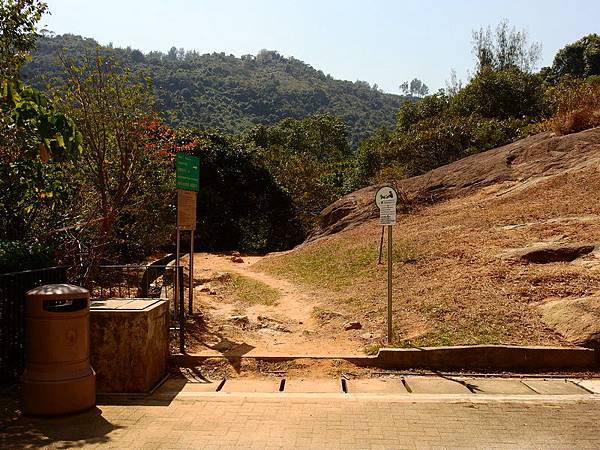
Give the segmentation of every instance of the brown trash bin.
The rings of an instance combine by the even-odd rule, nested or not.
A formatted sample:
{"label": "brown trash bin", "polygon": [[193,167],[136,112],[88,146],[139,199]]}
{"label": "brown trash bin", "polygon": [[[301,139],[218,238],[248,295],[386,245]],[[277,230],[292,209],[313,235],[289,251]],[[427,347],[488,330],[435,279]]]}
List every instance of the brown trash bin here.
{"label": "brown trash bin", "polygon": [[90,312],[89,291],[81,287],[67,284],[51,284],[32,289],[26,295],[25,313],[26,329],[26,365],[22,380],[23,394],[23,413],[34,415],[57,415],[79,412],[94,406],[96,401],[95,386],[95,374],[90,364],[89,316]]}

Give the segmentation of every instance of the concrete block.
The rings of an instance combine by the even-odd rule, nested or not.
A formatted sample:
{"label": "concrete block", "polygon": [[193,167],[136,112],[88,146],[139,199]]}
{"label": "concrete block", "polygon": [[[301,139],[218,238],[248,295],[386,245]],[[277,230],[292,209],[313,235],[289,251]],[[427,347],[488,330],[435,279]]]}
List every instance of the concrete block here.
{"label": "concrete block", "polygon": [[471,391],[465,386],[459,382],[448,379],[437,377],[405,377],[405,380],[411,392],[415,394],[471,394]]}
{"label": "concrete block", "polygon": [[399,369],[424,368],[436,370],[498,370],[527,371],[550,370],[590,370],[598,367],[598,359],[594,350],[586,348],[573,348],[529,346],[479,345],[475,346],[434,347],[403,349],[380,349],[375,363],[378,367]]}
{"label": "concrete block", "polygon": [[251,392],[270,393],[279,392],[280,383],[281,379],[277,378],[263,380],[259,379],[251,379],[241,378],[239,379],[227,379],[224,384],[220,392],[231,393],[240,393]]}
{"label": "concrete block", "polygon": [[361,393],[376,394],[407,394],[407,391],[399,378],[390,378],[388,379],[357,379],[347,380],[347,385],[348,393],[353,394]]}
{"label": "concrete block", "polygon": [[284,392],[289,393],[343,393],[342,387],[340,379],[286,379]]}
{"label": "concrete block", "polygon": [[596,394],[600,394],[600,379],[590,379],[588,380],[579,380],[578,379],[577,384],[583,387],[589,391],[594,393]]}
{"label": "concrete block", "polygon": [[490,394],[523,395],[536,395],[537,393],[519,380],[513,379],[489,378],[460,378],[477,394]]}
{"label": "concrete block", "polygon": [[582,388],[569,380],[563,379],[526,379],[521,381],[542,395],[584,395],[589,393]]}
{"label": "concrete block", "polygon": [[135,393],[148,392],[166,375],[169,352],[168,302],[154,299],[142,300],[123,299],[125,300],[111,300],[98,305],[92,304],[90,318],[91,364],[97,375],[97,391],[103,393]]}

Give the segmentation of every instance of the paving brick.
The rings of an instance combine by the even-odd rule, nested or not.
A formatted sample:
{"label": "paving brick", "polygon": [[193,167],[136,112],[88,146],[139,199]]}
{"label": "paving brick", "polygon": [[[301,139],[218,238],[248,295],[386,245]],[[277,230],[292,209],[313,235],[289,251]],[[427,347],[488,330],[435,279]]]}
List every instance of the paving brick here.
{"label": "paving brick", "polygon": [[[208,449],[236,448],[251,449],[277,448],[294,449],[359,449],[378,448],[519,449],[523,448],[584,449],[600,448],[600,434],[596,432],[600,406],[600,395],[587,394],[571,399],[538,395],[520,401],[514,396],[474,397],[471,393],[462,400],[442,395],[436,399],[407,395],[369,395],[335,394],[326,395],[308,394],[290,395],[266,393],[237,394],[201,393],[192,401],[189,395],[174,396],[169,402],[157,401],[157,395],[143,398],[104,397],[98,409],[88,413],[56,419],[33,419],[19,416],[17,399],[0,399],[0,448],[148,448],[171,449],[199,448]],[[304,390],[337,388],[337,380],[326,380],[331,383],[297,384]],[[178,386],[179,392],[187,392],[188,386]]]}

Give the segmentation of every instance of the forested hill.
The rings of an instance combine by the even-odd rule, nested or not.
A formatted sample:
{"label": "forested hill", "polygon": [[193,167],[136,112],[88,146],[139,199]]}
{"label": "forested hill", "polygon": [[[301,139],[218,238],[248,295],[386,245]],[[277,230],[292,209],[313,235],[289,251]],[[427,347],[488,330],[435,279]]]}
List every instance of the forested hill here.
{"label": "forested hill", "polygon": [[[355,145],[376,129],[384,125],[394,129],[396,112],[407,97],[384,93],[362,81],[353,82],[337,80],[293,57],[287,58],[274,51],[262,51],[256,55],[245,55],[240,58],[222,53],[202,54],[172,48],[168,53],[154,52],[144,54],[138,50],[102,47],[102,51],[120,59],[137,74],[151,77],[158,100],[158,107],[169,124],[203,129],[214,128],[233,133],[244,131],[255,124],[272,124],[284,118],[302,118],[318,113],[330,113],[341,118],[347,123],[351,141]],[[67,34],[53,37],[41,37],[31,62],[24,67],[23,76],[30,84],[43,89],[45,77],[60,77],[62,73],[57,56],[63,50],[69,58],[95,52],[98,43],[92,39]]]}

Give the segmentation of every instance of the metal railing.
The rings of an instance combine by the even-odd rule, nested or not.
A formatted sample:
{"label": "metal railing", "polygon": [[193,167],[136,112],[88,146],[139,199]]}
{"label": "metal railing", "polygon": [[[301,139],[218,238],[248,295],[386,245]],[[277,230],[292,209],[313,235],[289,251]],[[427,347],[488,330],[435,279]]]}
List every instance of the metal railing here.
{"label": "metal railing", "polygon": [[3,274],[0,274],[0,385],[18,382],[24,368],[25,346],[24,297],[27,291],[34,288],[45,284],[62,283],[67,283],[67,267],[53,267],[41,269]]}
{"label": "metal railing", "polygon": [[91,297],[96,299],[103,298],[152,298],[173,299],[175,290],[174,275],[175,267],[166,265],[101,265],[89,267],[86,286],[90,291]]}

